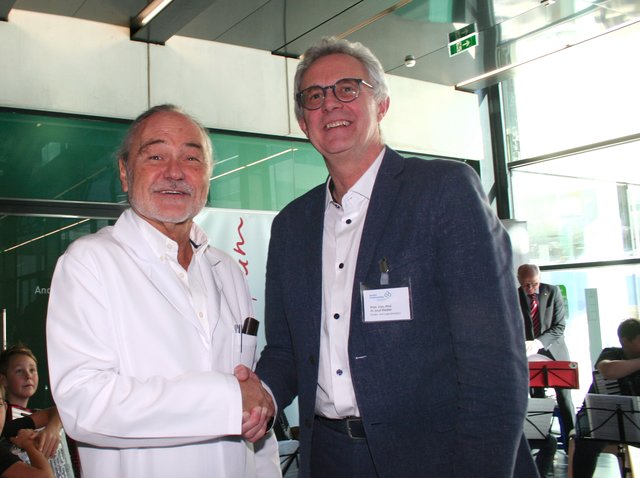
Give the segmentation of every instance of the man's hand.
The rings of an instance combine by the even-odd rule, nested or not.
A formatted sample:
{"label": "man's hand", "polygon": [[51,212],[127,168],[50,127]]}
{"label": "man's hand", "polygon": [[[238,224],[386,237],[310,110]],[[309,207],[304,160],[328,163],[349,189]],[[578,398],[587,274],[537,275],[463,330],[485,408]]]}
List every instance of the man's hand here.
{"label": "man's hand", "polygon": [[256,374],[243,365],[239,365],[234,369],[234,374],[239,382],[242,396],[243,417],[242,426],[242,434],[249,442],[255,442],[262,438],[266,432],[268,423],[275,414],[275,407],[272,399],[269,393],[265,390]]}
{"label": "man's hand", "polygon": [[538,340],[534,340],[530,341],[526,341],[525,343],[526,347],[526,355],[529,356],[536,354],[543,346],[541,342]]}

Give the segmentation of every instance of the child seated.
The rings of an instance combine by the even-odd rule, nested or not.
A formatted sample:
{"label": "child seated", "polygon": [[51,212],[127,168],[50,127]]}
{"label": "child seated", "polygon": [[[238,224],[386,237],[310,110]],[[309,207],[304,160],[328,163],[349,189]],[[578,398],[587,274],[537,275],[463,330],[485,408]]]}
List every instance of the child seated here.
{"label": "child seated", "polygon": [[[5,422],[33,413],[28,407],[29,399],[36,393],[39,382],[37,367],[37,360],[31,349],[22,344],[15,344],[0,353],[0,383],[5,387],[7,405]],[[47,410],[49,417],[46,427],[39,431],[35,439],[36,443],[41,450],[48,457],[53,455],[58,447],[62,425],[55,407]]]}
{"label": "child seated", "polygon": [[[48,423],[50,414],[45,410],[36,412],[29,416],[14,420],[5,425],[5,411],[1,408],[6,407],[4,388],[0,383],[0,428],[4,429],[0,440],[0,478],[54,478],[53,472],[46,457],[34,440],[36,433],[33,429],[42,427]],[[29,464],[23,462],[11,451],[11,444],[25,450],[31,463]]]}

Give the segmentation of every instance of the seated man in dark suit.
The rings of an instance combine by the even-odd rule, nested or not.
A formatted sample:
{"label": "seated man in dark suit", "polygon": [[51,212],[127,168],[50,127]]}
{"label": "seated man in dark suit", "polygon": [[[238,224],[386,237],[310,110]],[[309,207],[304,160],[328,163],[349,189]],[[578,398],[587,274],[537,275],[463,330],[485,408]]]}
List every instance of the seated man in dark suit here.
{"label": "seated man in dark suit", "polygon": [[[619,326],[617,331],[619,340],[622,347],[611,347],[603,349],[595,364],[596,369],[604,379],[619,381],[621,395],[640,395],[640,320],[631,318],[623,321]],[[577,435],[575,443],[575,450],[573,458],[573,478],[591,478],[595,470],[598,456],[607,443],[607,441],[582,439]],[[578,414],[578,423],[582,424],[582,418],[587,418],[582,409]],[[592,384],[588,393],[596,393],[596,386]],[[588,424],[583,428],[588,430]]]}

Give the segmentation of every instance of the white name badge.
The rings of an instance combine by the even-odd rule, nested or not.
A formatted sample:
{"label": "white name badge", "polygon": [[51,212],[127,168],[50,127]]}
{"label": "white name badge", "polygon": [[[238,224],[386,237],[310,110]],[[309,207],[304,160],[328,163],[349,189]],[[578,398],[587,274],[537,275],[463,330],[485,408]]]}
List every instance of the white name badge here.
{"label": "white name badge", "polygon": [[377,288],[369,288],[361,287],[362,300],[363,306],[363,322],[403,321],[411,320],[410,288],[406,286],[401,287]]}

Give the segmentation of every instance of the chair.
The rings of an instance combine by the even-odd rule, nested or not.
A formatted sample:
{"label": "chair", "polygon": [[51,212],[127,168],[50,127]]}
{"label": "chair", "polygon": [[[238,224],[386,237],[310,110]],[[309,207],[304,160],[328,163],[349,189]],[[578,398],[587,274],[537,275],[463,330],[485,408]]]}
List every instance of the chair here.
{"label": "chair", "polygon": [[292,465],[294,462],[298,467],[299,442],[297,438],[297,427],[290,427],[288,421],[283,411],[278,416],[274,423],[273,429],[278,441],[281,471],[284,476]]}

